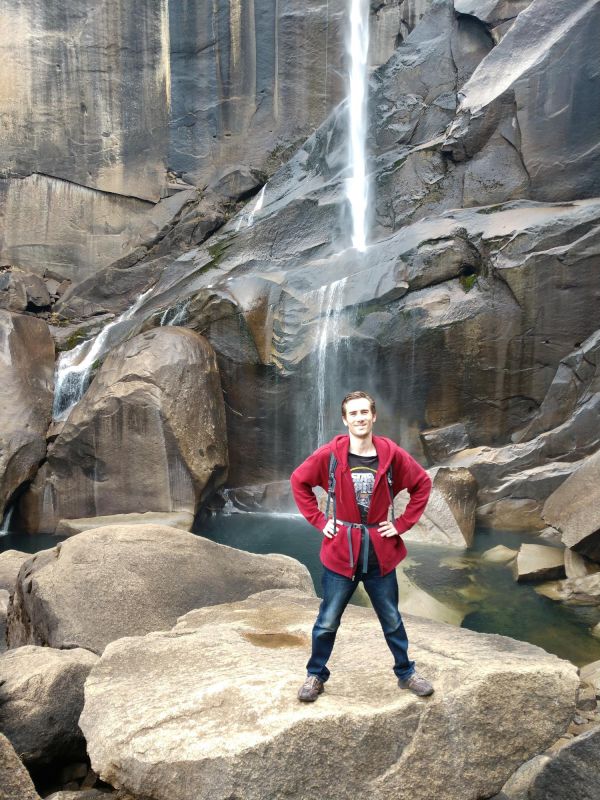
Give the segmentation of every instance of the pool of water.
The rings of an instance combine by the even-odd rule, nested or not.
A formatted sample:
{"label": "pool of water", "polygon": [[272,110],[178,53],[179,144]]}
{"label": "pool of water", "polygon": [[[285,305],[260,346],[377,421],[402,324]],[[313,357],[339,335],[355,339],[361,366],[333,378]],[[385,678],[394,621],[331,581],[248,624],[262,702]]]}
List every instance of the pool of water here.
{"label": "pool of water", "polygon": [[[481,632],[502,634],[537,645],[580,666],[600,659],[600,641],[590,635],[590,628],[600,620],[600,607],[578,607],[561,604],[539,595],[531,584],[518,584],[514,579],[510,567],[481,559],[482,552],[501,544],[517,550],[521,542],[540,543],[536,536],[481,529],[476,534],[473,546],[465,550],[417,543],[408,543],[409,556],[406,571],[411,580],[438,600],[464,613],[462,627]],[[261,554],[276,552],[291,556],[303,562],[308,567],[319,594],[321,569],[319,559],[320,535],[300,517],[291,515],[234,514],[218,515],[205,522],[200,533],[217,542]]]}
{"label": "pool of water", "polygon": [[[537,645],[580,666],[600,659],[600,641],[590,635],[590,628],[600,621],[600,606],[585,607],[569,606],[551,600],[538,594],[531,584],[517,584],[509,567],[482,560],[481,554],[499,543],[517,550],[521,542],[537,542],[536,537],[501,531],[478,530],[472,547],[464,550],[433,545],[408,543],[409,557],[405,563],[405,571],[412,581],[439,601],[460,611],[464,615],[462,626],[475,631],[502,634]],[[299,516],[292,515],[232,513],[217,515],[203,522],[197,533],[217,542],[259,554],[280,553],[296,558],[308,567],[319,594],[321,569],[319,559],[320,535]],[[52,536],[39,535],[31,536],[11,533],[0,537],[0,551],[14,549],[33,553],[53,546],[62,539]]]}

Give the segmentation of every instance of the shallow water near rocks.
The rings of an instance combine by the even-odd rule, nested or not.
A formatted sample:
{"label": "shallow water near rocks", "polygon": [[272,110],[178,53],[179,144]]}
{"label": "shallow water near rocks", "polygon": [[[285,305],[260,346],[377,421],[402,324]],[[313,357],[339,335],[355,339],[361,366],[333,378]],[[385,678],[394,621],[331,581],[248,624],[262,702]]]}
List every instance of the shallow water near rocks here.
{"label": "shallow water near rocks", "polygon": [[[501,544],[516,550],[522,542],[542,543],[537,537],[531,535],[481,529],[476,534],[473,546],[465,550],[408,542],[409,556],[404,563],[406,573],[412,581],[442,603],[459,610],[464,616],[462,627],[481,632],[501,634],[537,645],[580,666],[600,659],[600,641],[590,635],[590,628],[600,621],[600,606],[567,606],[537,594],[531,584],[516,584],[509,566],[488,562],[480,557],[484,551]],[[259,554],[280,553],[297,559],[306,565],[320,594],[321,565],[319,559],[320,535],[299,516],[290,514],[233,513],[216,515],[204,521],[196,532],[216,542]],[[0,552],[11,549],[34,553],[53,547],[64,538],[50,535],[28,535],[10,533],[0,537]],[[291,642],[260,641],[263,646],[291,646]],[[365,600],[358,591],[352,601],[361,605]]]}
{"label": "shallow water near rocks", "polygon": [[[479,529],[472,547],[465,550],[407,542],[409,554],[406,564],[406,572],[413,582],[443,603],[459,609],[465,614],[462,627],[481,632],[501,634],[534,644],[579,666],[600,659],[600,641],[590,635],[590,628],[600,620],[600,607],[567,606],[539,595],[530,584],[517,584],[508,565],[487,562],[480,557],[483,552],[500,544],[517,550],[521,543],[544,543],[533,535]],[[257,553],[280,553],[296,558],[305,564],[309,570],[319,595],[321,569],[319,559],[320,535],[300,517],[290,515],[233,513],[215,516],[202,523],[202,529],[197,531],[213,541]],[[355,602],[361,603],[360,595]]]}

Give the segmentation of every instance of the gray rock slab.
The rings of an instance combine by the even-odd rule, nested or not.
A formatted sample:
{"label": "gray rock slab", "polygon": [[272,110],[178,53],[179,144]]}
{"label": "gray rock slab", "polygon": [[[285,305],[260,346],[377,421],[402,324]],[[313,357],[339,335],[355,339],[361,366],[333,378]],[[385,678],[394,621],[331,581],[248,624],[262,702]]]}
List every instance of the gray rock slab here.
{"label": "gray rock slab", "polygon": [[113,525],[152,524],[171,527],[187,531],[191,530],[194,520],[193,514],[183,511],[171,513],[149,512],[137,514],[119,514],[78,519],[60,520],[56,529],[56,536],[71,536],[87,530]]}
{"label": "gray rock slab", "polygon": [[543,515],[547,523],[560,530],[564,544],[568,547],[596,561],[600,561],[600,450],[584,461],[578,469],[550,496],[544,505]]}
{"label": "gray rock slab", "polygon": [[461,14],[467,14],[476,17],[482,21],[491,25],[496,25],[500,22],[512,19],[531,4],[532,0],[454,0],[454,6],[456,11]]}
{"label": "gray rock slab", "polygon": [[77,722],[83,706],[83,686],[91,667],[99,658],[87,650],[80,649],[58,650],[47,647],[26,646],[5,652],[0,658],[0,726],[28,767],[38,768],[46,765],[75,761],[85,757],[85,743]]}
{"label": "gray rock slab", "polygon": [[7,502],[18,488],[33,477],[46,452],[45,434],[51,418],[54,376],[54,345],[46,323],[34,317],[10,313],[0,309],[0,518],[4,513]]}
{"label": "gray rock slab", "polygon": [[0,785],[0,800],[41,800],[27,770],[18,756],[9,740],[4,734],[0,732],[0,774],[2,778]]}
{"label": "gray rock slab", "polygon": [[514,566],[515,579],[520,582],[543,580],[552,580],[565,576],[563,549],[544,545],[528,544],[521,544]]}
{"label": "gray rock slab", "polygon": [[571,800],[595,800],[600,794],[600,724],[596,728],[580,735],[567,744],[548,762],[534,779],[529,791],[527,800],[563,800],[567,797]]}
{"label": "gray rock slab", "polygon": [[[148,792],[157,800],[218,800],[235,796],[241,800],[261,800],[265,797],[318,798],[358,797],[469,800],[495,794],[520,763],[554,742],[573,714],[578,681],[575,667],[535,647],[503,637],[484,635],[411,617],[406,619],[413,654],[421,671],[435,683],[435,694],[425,701],[397,688],[389,653],[372,611],[350,606],[331,661],[332,676],[316,705],[299,703],[295,696],[302,678],[318,600],[291,593],[265,592],[241,602],[190,612],[172,630],[113,642],[86,682],[84,710],[81,721],[93,767],[103,779],[134,794]],[[495,733],[490,741],[490,719]]]}
{"label": "gray rock slab", "polygon": [[443,428],[426,430],[422,431],[420,435],[427,455],[434,463],[444,460],[454,454],[468,448],[470,444],[468,433],[463,423],[457,423]]}
{"label": "gray rock slab", "polygon": [[172,627],[179,616],[194,608],[240,599],[258,591],[275,587],[314,591],[308,570],[296,560],[282,555],[256,555],[215,543],[201,537],[165,526],[151,525],[119,525],[90,530],[68,539],[54,548],[37,554],[24,564],[19,575],[18,587],[8,614],[8,638],[10,648],[32,643],[59,648],[80,647],[99,653],[114,639]]}
{"label": "gray rock slab", "polygon": [[[595,49],[600,18],[597,3],[570,0],[557,4],[534,0],[518,17],[499,43],[480,64],[462,89],[461,111],[471,117],[465,137],[471,136],[486,115],[491,119],[501,106],[513,94],[520,134],[520,149],[524,164],[531,181],[531,196],[537,199],[568,200],[599,195],[600,178],[595,163],[597,142],[595,136],[600,118],[596,104],[590,114],[589,98],[597,93],[599,77],[588,75],[586,65],[591,53]],[[585,75],[578,92],[570,92],[564,77],[571,74]],[[569,160],[562,160],[558,152],[565,141],[571,142]],[[553,119],[552,132],[544,120]],[[485,135],[480,135],[480,144],[485,141]]]}

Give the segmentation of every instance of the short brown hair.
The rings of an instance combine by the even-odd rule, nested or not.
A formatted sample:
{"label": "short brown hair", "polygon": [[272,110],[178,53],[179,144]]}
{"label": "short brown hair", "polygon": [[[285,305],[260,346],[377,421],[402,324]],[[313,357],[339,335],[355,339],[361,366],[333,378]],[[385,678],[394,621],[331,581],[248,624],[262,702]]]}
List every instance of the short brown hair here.
{"label": "short brown hair", "polygon": [[346,395],[342,401],[341,408],[342,418],[345,419],[345,415],[347,403],[352,400],[357,399],[364,399],[368,400],[370,405],[370,409],[373,415],[377,414],[376,413],[376,408],[375,401],[370,395],[363,391],[353,391]]}

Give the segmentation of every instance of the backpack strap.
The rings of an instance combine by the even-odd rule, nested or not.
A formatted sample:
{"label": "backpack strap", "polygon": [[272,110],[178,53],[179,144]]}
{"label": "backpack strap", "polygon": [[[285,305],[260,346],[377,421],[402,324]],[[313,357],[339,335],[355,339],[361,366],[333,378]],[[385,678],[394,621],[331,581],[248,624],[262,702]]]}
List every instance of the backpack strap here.
{"label": "backpack strap", "polygon": [[387,480],[390,497],[391,511],[391,518],[392,524],[394,521],[394,502],[393,479],[393,474],[392,465],[391,463],[387,471]]}
{"label": "backpack strap", "polygon": [[333,510],[334,532],[336,529],[336,501],[335,492],[336,480],[335,473],[337,465],[337,459],[332,450],[330,454],[328,477],[328,482],[327,499],[325,515],[328,520],[329,518],[329,512],[330,504],[333,503]]}

